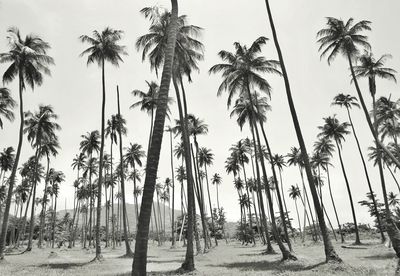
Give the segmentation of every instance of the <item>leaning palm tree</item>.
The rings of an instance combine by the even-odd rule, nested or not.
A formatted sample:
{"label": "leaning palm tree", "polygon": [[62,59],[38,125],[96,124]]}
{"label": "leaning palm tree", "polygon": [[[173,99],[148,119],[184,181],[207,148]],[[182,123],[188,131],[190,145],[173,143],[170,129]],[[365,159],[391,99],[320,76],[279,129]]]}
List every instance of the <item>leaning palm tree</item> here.
{"label": "leaning palm tree", "polygon": [[96,255],[95,259],[102,259],[101,253],[100,240],[101,205],[101,201],[102,191],[101,187],[103,179],[103,156],[104,146],[105,124],[105,104],[106,100],[105,83],[105,62],[109,62],[115,66],[119,66],[119,62],[123,62],[121,55],[128,55],[125,51],[125,46],[118,45],[121,39],[124,31],[114,29],[107,27],[101,33],[95,30],[92,37],[85,35],[80,36],[81,42],[90,44],[90,47],[81,53],[81,56],[88,55],[87,64],[96,63],[101,68],[102,74],[102,96],[101,119],[101,138],[99,168],[99,181],[97,205],[96,238]]}
{"label": "leaning palm tree", "polygon": [[318,137],[326,139],[331,139],[335,142],[342,170],[343,176],[345,181],[350,203],[353,219],[355,230],[356,237],[355,238],[355,244],[361,244],[358,228],[357,220],[355,212],[353,200],[350,186],[345,168],[343,161],[342,154],[342,144],[345,139],[345,135],[351,134],[348,128],[350,125],[348,122],[340,123],[338,119],[335,116],[331,117],[324,118],[324,125],[317,128],[321,131],[318,135]]}
{"label": "leaning palm tree", "polygon": [[[176,43],[178,8],[177,0],[171,0],[172,7],[169,27],[168,32],[167,46],[166,48],[159,94],[159,100],[156,112],[151,142],[149,148],[146,169],[146,173],[138,228],[135,246],[135,252],[132,267],[132,275],[146,275],[147,259],[147,251],[149,228],[152,204],[159,161],[162,141],[164,129],[164,125],[167,112],[169,86],[171,81],[175,47]],[[193,266],[191,270],[195,269],[193,264]]]}
{"label": "leaning palm tree", "polygon": [[289,197],[293,199],[295,201],[295,205],[298,221],[299,228],[300,234],[301,235],[302,233],[300,217],[299,215],[297,203],[297,199],[301,197],[301,193],[299,188],[293,185],[292,184],[289,190]]}
{"label": "leaning palm tree", "polygon": [[9,90],[6,88],[0,88],[0,129],[3,129],[3,124],[2,117],[10,121],[14,121],[14,115],[13,110],[16,105],[15,101],[12,97]]}
{"label": "leaning palm tree", "polygon": [[172,208],[171,213],[172,211],[171,218],[171,236],[172,243],[170,247],[175,248],[176,239],[175,238],[175,209],[174,211],[175,205],[175,178],[174,174],[173,149],[173,129],[171,126],[167,126],[165,129],[166,132],[169,132],[170,136],[170,157],[171,173],[172,197],[171,195],[172,204]]}
{"label": "leaning palm tree", "polygon": [[[328,55],[328,64],[340,53],[344,55],[348,61],[351,73],[352,80],[355,86],[357,94],[370,130],[374,138],[376,145],[382,148],[385,152],[396,165],[400,168],[400,162],[380,141],[374,125],[371,120],[370,116],[358,83],[356,71],[361,68],[354,67],[353,62],[358,59],[359,51],[359,47],[370,50],[370,46],[365,35],[360,32],[372,30],[370,26],[371,22],[365,20],[355,23],[352,17],[345,23],[341,20],[329,17],[327,20],[327,26],[318,32],[317,36],[319,37],[318,43],[320,44],[321,57]],[[386,212],[386,218],[388,225],[388,234],[394,246],[393,247],[400,257],[400,237],[400,233],[397,227],[393,222],[390,213],[390,209],[387,200],[387,194],[383,171],[382,163],[378,162],[379,171],[383,196]],[[378,65],[367,68],[366,73],[359,74],[363,71],[357,71],[360,78],[363,74],[370,79],[370,92],[374,94],[375,88],[375,76],[374,72],[376,68],[382,68],[384,60],[380,60]],[[393,71],[383,70],[385,78],[393,79]],[[371,55],[364,61],[370,60],[364,64],[376,64]]]}
{"label": "leaning palm tree", "polygon": [[[265,45],[268,39],[264,37],[259,37],[248,47],[237,42],[234,43],[235,51],[234,53],[223,50],[218,53],[219,56],[225,63],[215,65],[210,68],[209,73],[217,73],[222,72],[223,80],[219,87],[217,95],[221,95],[224,90],[228,91],[228,98],[227,103],[229,107],[235,94],[239,94],[240,98],[236,102],[235,108],[237,111],[239,125],[242,127],[245,121],[250,120],[250,126],[252,133],[254,142],[254,148],[255,152],[262,153],[259,131],[256,123],[261,122],[255,118],[256,110],[254,106],[256,102],[256,98],[252,94],[251,90],[257,88],[268,95],[270,95],[271,87],[267,80],[263,78],[260,74],[267,73],[274,73],[280,75],[279,66],[279,62],[274,60],[268,60],[260,55],[262,46]],[[283,259],[297,259],[294,255],[289,252],[281,240],[277,231],[271,198],[270,189],[265,189],[268,199],[271,214],[271,218],[273,233],[281,251]],[[261,167],[264,179],[267,179],[264,158],[260,158]],[[242,107],[247,100],[249,108],[244,108],[246,116],[240,116]],[[257,178],[261,179],[259,172]]]}
{"label": "leaning palm tree", "polygon": [[14,163],[9,180],[9,186],[0,237],[0,259],[4,259],[5,242],[9,215],[13,190],[15,183],[15,179],[22,147],[24,118],[23,92],[26,88],[26,83],[33,89],[43,83],[44,74],[51,75],[48,66],[54,64],[54,59],[47,55],[47,51],[50,49],[50,45],[39,37],[31,34],[23,38],[17,28],[13,27],[8,29],[9,37],[9,44],[10,50],[6,53],[0,53],[0,63],[12,63],[3,74],[3,83],[8,83],[12,81],[17,77],[19,82],[19,112],[20,120],[18,144]]}
{"label": "leaning palm tree", "polygon": [[358,137],[355,131],[355,129],[350,112],[350,109],[353,107],[359,108],[360,107],[358,103],[356,98],[352,96],[347,94],[340,93],[334,97],[332,105],[336,105],[340,107],[344,107],[346,109],[350,125],[354,136],[361,159],[363,166],[364,172],[369,190],[372,199],[373,205],[375,212],[377,218],[378,226],[380,230],[382,242],[383,244],[385,241],[385,237],[382,226],[380,216],[376,202],[376,201],[370,180],[368,171],[364,157],[361,148]]}
{"label": "leaning palm tree", "polygon": [[[35,172],[37,172],[38,166],[40,160],[43,155],[41,155],[43,146],[46,142],[53,141],[57,141],[56,131],[62,129],[55,121],[58,117],[54,112],[52,107],[48,106],[40,105],[38,111],[34,113],[28,111],[25,115],[25,126],[24,133],[27,133],[27,137],[32,146],[35,150],[35,156],[36,160],[35,165]],[[33,183],[32,207],[31,210],[30,227],[27,251],[30,251],[32,248],[32,242],[34,226],[34,212],[35,208],[36,194],[37,183],[35,180]]]}
{"label": "leaning palm tree", "polygon": [[286,93],[291,114],[298,141],[304,160],[304,166],[309,184],[313,199],[314,204],[318,219],[323,239],[325,250],[326,261],[336,261],[341,262],[340,258],[335,251],[330,239],[320,202],[318,200],[318,193],[314,181],[308,154],[298,118],[292,95],[289,79],[281,48],[279,43],[276,29],[269,0],[265,0],[269,23],[272,33],[275,46],[278,56],[282,74],[284,81]]}

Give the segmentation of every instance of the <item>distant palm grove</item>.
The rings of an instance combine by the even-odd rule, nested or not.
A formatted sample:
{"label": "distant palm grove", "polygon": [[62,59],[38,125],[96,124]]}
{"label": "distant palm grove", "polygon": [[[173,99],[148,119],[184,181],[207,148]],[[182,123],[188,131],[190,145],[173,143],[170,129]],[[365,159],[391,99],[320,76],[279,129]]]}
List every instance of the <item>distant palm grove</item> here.
{"label": "distant palm grove", "polygon": [[[102,249],[122,247],[126,251],[123,257],[132,259],[132,275],[146,275],[149,242],[169,246],[173,249],[185,247],[185,254],[177,273],[195,271],[195,255],[208,253],[220,244],[236,240],[247,246],[265,245],[264,254],[281,254],[282,260],[298,261],[294,241],[320,243],[326,262],[340,263],[345,261],[335,249],[336,244],[351,242],[351,246],[360,246],[368,233],[383,243],[388,242],[400,259],[400,187],[398,176],[400,165],[400,101],[388,91],[380,91],[380,82],[396,82],[396,70],[390,67],[391,54],[373,53],[368,36],[374,24],[367,20],[327,17],[315,37],[318,52],[313,53],[330,66],[337,60],[344,62],[348,78],[342,81],[352,84],[353,91],[338,91],[336,97],[326,100],[336,109],[314,126],[319,131],[314,141],[305,141],[303,134],[304,123],[296,112],[296,86],[291,85],[289,70],[294,74],[295,69],[285,67],[285,53],[280,44],[279,27],[275,25],[271,1],[265,0],[265,28],[271,35],[270,39],[257,33],[248,44],[232,40],[232,47],[208,54],[218,56],[219,63],[212,65],[207,72],[200,72],[199,65],[203,60],[206,47],[201,41],[206,30],[190,23],[190,17],[179,13],[177,0],[171,0],[171,10],[158,6],[144,8],[139,12],[148,25],[148,32],[137,36],[135,46],[137,51],[128,53],[123,41],[124,31],[108,27],[77,37],[81,45],[81,66],[98,67],[101,105],[86,115],[98,118],[98,123],[82,134],[74,156],[63,155],[59,135],[61,128],[57,112],[49,102],[31,110],[24,108],[25,92],[40,93],[41,86],[51,75],[55,62],[49,54],[52,44],[39,34],[23,34],[16,25],[7,29],[8,50],[0,54],[0,63],[5,64],[0,89],[0,140],[11,123],[20,126],[15,144],[8,145],[0,152],[0,259],[5,260],[9,254],[30,254],[43,248],[73,248],[92,249],[93,261],[103,261]],[[227,113],[236,123],[242,134],[225,154],[225,172],[214,169],[215,153],[201,139],[210,131],[201,114],[194,114],[188,100],[191,96],[189,83],[195,82],[198,74],[214,75],[221,84],[215,88],[215,96],[226,96]],[[120,90],[107,74],[107,67],[118,67],[128,55],[139,55],[154,75],[153,79],[143,79],[141,88],[131,87],[130,110],[148,114],[148,120],[141,123],[149,126],[148,141],[143,146],[129,136],[126,119],[132,114],[121,114]],[[282,128],[294,128],[298,144],[289,146],[287,152],[276,152],[270,138],[281,133],[270,131],[269,116],[272,112],[271,100],[273,96],[271,75],[282,81],[285,89],[274,93],[285,93],[293,124]],[[336,199],[339,195],[332,192],[333,185],[343,185],[351,221],[343,221]],[[76,175],[74,183],[67,183],[65,174],[52,164],[58,158],[68,158]],[[344,155],[349,152],[355,156],[360,168],[358,183],[349,178],[349,162]],[[358,135],[360,127],[352,119],[361,113],[369,128],[369,136]],[[356,205],[368,209],[373,226],[360,223]],[[60,196],[61,185],[72,186],[74,193],[61,196],[73,203],[73,209],[67,210]],[[241,214],[233,230],[226,218],[226,211]],[[224,209],[224,197],[236,197],[237,210]],[[368,192],[362,201],[354,200],[354,188],[363,186]],[[116,98],[115,114],[107,118],[106,101]],[[288,166],[296,169],[297,183],[286,181]],[[160,160],[167,160],[169,174],[159,174]],[[220,185],[234,187],[234,194],[221,194]],[[21,152],[33,152],[26,161],[21,158]],[[386,183],[395,181],[398,189],[392,191]],[[355,142],[356,147],[343,147],[349,139]],[[6,86],[17,82],[18,90],[12,91]],[[127,195],[133,195],[134,204],[127,204]],[[370,143],[369,149],[361,147],[361,141]],[[29,142],[31,149],[23,147],[24,140]],[[379,175],[379,181],[373,181],[371,175]]]}

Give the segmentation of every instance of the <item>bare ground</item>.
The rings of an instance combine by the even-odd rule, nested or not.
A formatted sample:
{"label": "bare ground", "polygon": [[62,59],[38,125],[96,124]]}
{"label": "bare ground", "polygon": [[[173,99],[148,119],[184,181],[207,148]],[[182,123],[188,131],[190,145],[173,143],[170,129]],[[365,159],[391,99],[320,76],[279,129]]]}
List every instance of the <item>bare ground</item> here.
{"label": "bare ground", "polygon": [[[282,262],[279,254],[271,255],[262,255],[263,246],[243,246],[235,241],[225,245],[225,241],[220,241],[220,245],[212,249],[208,253],[196,256],[196,271],[189,275],[280,275],[325,275],[393,275],[397,264],[394,252],[377,241],[366,241],[362,247],[355,249],[343,248],[339,242],[335,245],[338,253],[345,262],[342,264],[324,264],[324,254],[322,244],[310,243],[306,245],[295,244],[295,253],[299,260]],[[94,256],[94,250],[83,250],[79,248],[69,249],[35,249],[31,252],[20,255],[10,255],[6,257],[6,261],[0,264],[0,275],[44,275],[48,276],[55,275],[130,275],[132,259],[121,258],[124,252],[123,246],[114,250],[110,249],[103,249],[104,262],[90,262]],[[152,243],[149,248],[148,269],[150,275],[176,275],[175,270],[179,268],[184,258],[185,248],[170,249],[168,245],[159,247]],[[278,250],[277,245],[274,250]]]}

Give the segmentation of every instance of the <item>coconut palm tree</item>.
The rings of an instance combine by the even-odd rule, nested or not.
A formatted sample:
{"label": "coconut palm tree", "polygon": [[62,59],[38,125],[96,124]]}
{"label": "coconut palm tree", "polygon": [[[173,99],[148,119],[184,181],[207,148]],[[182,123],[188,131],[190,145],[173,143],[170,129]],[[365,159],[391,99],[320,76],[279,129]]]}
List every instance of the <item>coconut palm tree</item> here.
{"label": "coconut palm tree", "polygon": [[341,260],[337,254],[330,240],[329,235],[325,221],[323,211],[318,200],[318,194],[315,186],[313,182],[313,176],[311,166],[308,157],[308,155],[296,110],[293,99],[288,75],[282,52],[278,38],[269,0],[265,0],[266,7],[270,26],[272,32],[274,44],[277,52],[281,69],[282,74],[284,81],[286,93],[291,114],[293,122],[300,148],[304,158],[304,166],[309,184],[318,218],[319,224],[323,238],[324,245],[325,249],[326,261],[336,261],[340,262]]}
{"label": "coconut palm tree", "polygon": [[57,136],[55,136],[50,138],[46,138],[40,148],[39,155],[39,157],[43,157],[42,156],[46,157],[47,163],[47,167],[45,179],[45,185],[44,192],[42,200],[42,210],[40,214],[40,227],[39,236],[38,247],[41,248],[43,237],[43,232],[45,224],[46,210],[47,195],[46,191],[48,186],[48,176],[50,164],[50,158],[51,156],[56,157],[58,154],[58,149],[60,149],[60,147]]}
{"label": "coconut palm tree", "polygon": [[398,146],[397,140],[400,133],[400,127],[397,121],[400,119],[400,115],[399,100],[393,102],[390,98],[384,97],[380,97],[376,102],[376,116],[378,131],[380,133],[382,142],[387,137],[393,140],[393,143]]}
{"label": "coconut palm tree", "polygon": [[16,102],[12,97],[9,90],[6,88],[0,88],[0,128],[3,129],[3,124],[2,117],[10,121],[14,121],[14,116],[13,109],[17,106]]}
{"label": "coconut palm tree", "polygon": [[218,186],[221,185],[222,181],[222,180],[221,176],[217,173],[215,173],[212,177],[211,182],[214,186],[215,184],[216,190],[217,206],[218,210],[220,210],[219,197]]}
{"label": "coconut palm tree", "polygon": [[122,135],[126,135],[127,131],[126,126],[126,120],[122,116],[120,111],[119,92],[119,88],[117,85],[117,101],[118,113],[116,116],[116,132],[118,133],[119,141],[119,146],[120,162],[121,168],[119,176],[121,188],[122,206],[123,219],[124,237],[125,244],[126,250],[125,257],[132,257],[133,253],[131,249],[129,243],[128,234],[127,227],[128,229],[127,223],[128,217],[127,219],[126,204],[125,181],[125,177],[123,168],[124,166],[124,161],[122,141]]}
{"label": "coconut palm tree", "polygon": [[4,254],[6,234],[13,190],[15,183],[15,179],[22,147],[24,118],[23,92],[26,88],[26,84],[33,89],[43,83],[44,74],[50,75],[50,70],[48,67],[54,63],[53,58],[46,54],[50,47],[50,45],[38,36],[30,34],[23,38],[17,28],[12,27],[7,30],[9,35],[9,44],[10,50],[5,53],[0,53],[0,63],[12,63],[3,74],[3,83],[9,83],[18,77],[19,87],[19,112],[20,120],[18,144],[14,163],[9,180],[9,187],[6,200],[6,205],[4,213],[0,239],[0,259],[4,259]]}
{"label": "coconut palm tree", "polygon": [[101,119],[101,132],[99,170],[99,183],[97,208],[96,235],[96,255],[95,259],[102,259],[100,243],[101,199],[102,191],[101,187],[103,178],[103,160],[104,146],[105,124],[105,104],[106,100],[105,83],[105,62],[109,62],[113,65],[118,67],[120,62],[123,62],[121,55],[128,55],[125,51],[125,46],[118,45],[124,32],[120,30],[115,30],[107,26],[102,32],[94,31],[92,37],[85,35],[80,36],[80,41],[83,43],[87,43],[91,46],[84,51],[83,51],[80,56],[88,55],[87,64],[96,63],[101,68],[102,74],[102,96]]}
{"label": "coconut palm tree", "polygon": [[292,184],[289,190],[288,189],[289,193],[289,197],[293,199],[295,202],[296,211],[297,215],[299,228],[300,232],[300,236],[302,232],[301,226],[301,223],[299,213],[298,211],[297,200],[300,196],[301,198],[301,192],[299,188],[293,185]]}
{"label": "coconut palm tree", "polygon": [[[261,48],[268,40],[264,37],[260,37],[254,41],[250,47],[248,47],[237,42],[234,43],[235,49],[234,53],[226,51],[220,51],[218,55],[226,63],[214,65],[208,72],[213,73],[222,72],[224,79],[218,90],[218,95],[221,95],[224,90],[227,90],[229,94],[227,103],[229,107],[233,97],[237,92],[242,96],[237,102],[237,104],[244,100],[243,95],[246,96],[250,107],[250,112],[248,117],[251,121],[250,125],[252,129],[253,139],[259,144],[254,143],[255,148],[255,152],[262,152],[257,123],[254,119],[255,110],[253,106],[255,100],[251,94],[251,89],[258,88],[269,96],[271,89],[270,85],[267,80],[262,77],[259,73],[273,73],[280,74],[278,61],[272,60],[268,60],[260,56]],[[273,210],[273,206],[270,196],[270,190],[266,189],[271,215],[271,220],[273,228],[273,233],[281,250],[283,259],[296,259],[296,257],[290,253],[282,242],[277,232]],[[260,158],[260,161],[264,179],[267,179],[265,166],[263,158]]]}
{"label": "coconut palm tree", "polygon": [[[135,144],[130,143],[130,146],[126,148],[126,152],[124,156],[124,162],[125,162],[129,165],[130,165],[134,172],[135,170],[136,172],[136,163],[140,168],[142,165],[142,160],[145,156],[145,152],[140,144],[134,143]],[[135,197],[136,215],[137,219],[139,217],[138,206],[138,199],[139,198]],[[136,182],[137,178],[135,177],[133,178],[134,186],[134,191],[137,187]]]}
{"label": "coconut palm tree", "polygon": [[[376,144],[379,145],[396,165],[400,167],[399,159],[394,156],[380,141],[375,126],[372,122],[360,88],[358,82],[357,77],[365,76],[369,78],[370,90],[371,95],[375,95],[376,89],[376,69],[383,68],[385,58],[381,60],[374,66],[368,66],[376,63],[373,56],[369,53],[360,59],[361,67],[354,67],[353,62],[359,59],[360,47],[370,51],[371,47],[367,40],[367,37],[362,32],[371,30],[370,26],[371,22],[365,20],[355,23],[352,17],[345,23],[341,20],[334,18],[328,17],[326,28],[319,31],[316,35],[319,37],[318,42],[320,45],[321,57],[328,55],[328,65],[339,53],[343,54],[348,61],[351,73],[352,80],[355,86],[357,94],[370,130],[374,138]],[[391,219],[389,205],[387,201],[387,194],[382,165],[379,161],[379,172],[386,213],[386,219],[388,223],[388,233],[394,246],[395,251],[400,255],[400,239],[396,238],[400,235],[399,231]],[[393,79],[394,71],[384,69],[382,72],[384,78]],[[364,67],[363,71],[359,70]]]}
{"label": "coconut palm tree", "polygon": [[0,153],[0,187],[3,194],[0,205],[0,218],[1,220],[2,209],[3,203],[6,198],[6,194],[5,175],[8,171],[12,170],[12,168],[15,156],[14,149],[13,147],[7,147],[1,152]]}
{"label": "coconut palm tree", "polygon": [[[168,98],[168,94],[172,73],[172,68],[176,43],[178,8],[177,0],[171,0],[172,5],[170,22],[168,32],[167,46],[166,48],[159,94],[159,100],[156,112],[152,136],[146,168],[146,174],[142,199],[141,209],[135,247],[135,252],[132,267],[132,275],[146,275],[147,255],[147,250],[149,227],[151,212],[152,200],[154,193],[156,179],[163,135],[165,119],[167,112]],[[193,266],[189,267],[192,271],[194,268],[194,262]]]}
{"label": "coconut palm tree", "polygon": [[[28,111],[25,115],[25,126],[24,133],[27,133],[27,137],[32,146],[35,150],[36,165],[35,172],[42,156],[41,154],[42,148],[45,143],[49,141],[57,141],[56,131],[62,129],[55,121],[58,117],[54,112],[52,107],[48,106],[40,105],[38,111],[34,113]],[[30,225],[29,239],[28,242],[27,251],[30,251],[32,248],[32,243],[34,224],[34,215],[36,196],[36,192],[37,182],[33,181],[33,188],[32,203]]]}
{"label": "coconut palm tree", "polygon": [[327,139],[331,139],[335,142],[342,170],[343,176],[345,181],[351,207],[356,236],[355,239],[355,244],[361,244],[356,217],[353,200],[350,186],[345,168],[343,161],[342,154],[341,149],[342,151],[342,144],[345,139],[345,135],[350,134],[349,128],[350,124],[346,122],[340,123],[338,119],[334,116],[332,117],[328,117],[323,119],[325,124],[317,128],[321,131],[318,135],[319,138]]}
{"label": "coconut palm tree", "polygon": [[51,170],[53,171],[49,173],[49,181],[52,192],[53,195],[55,199],[54,202],[53,214],[52,223],[52,248],[54,248],[55,238],[55,228],[57,212],[57,199],[58,197],[60,184],[65,181],[65,176],[63,172],[59,171]]}
{"label": "coconut palm tree", "polygon": [[322,169],[326,172],[328,183],[329,192],[331,200],[332,205],[334,210],[336,220],[338,225],[339,233],[341,236],[341,242],[344,243],[344,237],[339,219],[337,212],[336,205],[333,196],[331,186],[331,180],[329,171],[329,167],[333,165],[330,162],[330,158],[334,157],[333,156],[334,149],[334,145],[330,139],[320,139],[314,143],[314,152],[318,154],[323,156],[325,160],[322,166]]}
{"label": "coconut palm tree", "polygon": [[172,211],[171,218],[171,238],[172,242],[171,247],[175,249],[175,241],[176,243],[175,236],[175,209],[174,211],[175,205],[175,178],[174,174],[173,149],[173,135],[172,135],[174,131],[172,127],[168,125],[165,129],[166,132],[169,132],[170,136],[170,156],[171,174],[172,194],[171,198],[172,202],[172,208],[171,213]]}
{"label": "coconut palm tree", "polygon": [[352,96],[347,94],[340,93],[334,97],[332,105],[336,105],[340,107],[344,107],[346,109],[350,125],[353,133],[362,162],[364,170],[364,173],[366,177],[367,183],[372,199],[373,204],[377,218],[378,224],[381,234],[382,243],[386,242],[384,234],[382,230],[382,226],[381,221],[377,207],[376,201],[370,180],[369,175],[364,157],[361,148],[358,137],[356,133],[354,125],[351,117],[350,110],[353,107],[360,108],[356,98]]}
{"label": "coconut palm tree", "polygon": [[92,242],[92,211],[94,203],[93,198],[95,197],[92,193],[93,189],[92,188],[93,183],[92,182],[92,175],[95,174],[97,175],[97,165],[96,167],[97,160],[93,156],[94,152],[98,153],[100,149],[100,141],[99,143],[100,135],[96,129],[95,131],[89,132],[85,135],[81,135],[82,140],[80,143],[80,150],[85,153],[88,157],[87,164],[85,168],[85,175],[89,174],[88,175],[89,181],[88,185],[89,197],[89,218],[88,222],[89,226],[89,247]]}

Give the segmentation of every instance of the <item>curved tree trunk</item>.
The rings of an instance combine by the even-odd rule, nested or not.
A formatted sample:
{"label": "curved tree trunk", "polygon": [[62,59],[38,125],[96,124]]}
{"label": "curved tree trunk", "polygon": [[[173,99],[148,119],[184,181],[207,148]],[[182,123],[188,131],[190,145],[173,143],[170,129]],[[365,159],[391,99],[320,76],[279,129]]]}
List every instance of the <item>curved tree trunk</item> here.
{"label": "curved tree trunk", "polygon": [[159,162],[162,140],[163,136],[165,119],[167,111],[169,86],[171,79],[177,29],[177,25],[178,7],[177,0],[171,0],[172,7],[170,23],[168,33],[167,47],[165,57],[159,93],[159,101],[156,113],[151,144],[149,148],[149,152],[142,201],[135,247],[135,252],[132,267],[132,275],[142,276],[146,275],[148,237],[151,210]]}
{"label": "curved tree trunk", "polygon": [[340,258],[335,251],[330,239],[325,221],[323,212],[318,199],[318,195],[314,184],[313,177],[306,148],[301,129],[300,124],[298,120],[293,100],[288,76],[284,62],[283,57],[280,46],[278,40],[276,31],[269,3],[269,0],[265,0],[269,21],[273,36],[274,43],[276,48],[280,63],[285,85],[288,102],[293,121],[297,137],[303,157],[305,165],[306,172],[309,184],[318,218],[324,243],[326,259],[326,261],[336,261],[341,262]]}
{"label": "curved tree trunk", "polygon": [[[209,184],[207,168],[206,164],[204,164],[205,171],[206,177],[206,181],[208,197],[210,210],[210,214],[212,221],[212,225],[214,236],[216,246],[218,246],[218,242],[216,234],[215,224],[214,219],[212,207],[210,193]],[[258,219],[257,220],[258,222]]]}
{"label": "curved tree trunk", "polygon": [[41,248],[42,244],[43,237],[43,233],[45,220],[46,209],[47,191],[48,179],[50,160],[48,155],[47,158],[47,167],[45,179],[45,185],[44,192],[42,200],[42,209],[40,215],[40,221],[39,236],[38,247]]}
{"label": "curved tree trunk", "polygon": [[326,173],[327,171],[328,184],[329,192],[330,196],[334,211],[336,219],[338,225],[339,233],[341,237],[341,242],[343,243],[345,242],[343,233],[341,228],[341,224],[340,224],[337,212],[335,202],[333,198],[333,194],[332,194],[330,178],[329,169],[327,165]]}
{"label": "curved tree trunk", "polygon": [[1,226],[0,243],[0,260],[4,259],[4,254],[6,243],[7,230],[9,215],[15,182],[16,174],[19,162],[22,147],[23,135],[24,118],[23,99],[23,89],[24,85],[23,82],[23,78],[21,68],[19,71],[19,112],[20,120],[19,133],[18,144],[16,153],[13,165],[9,179],[9,184],[7,196],[6,200],[6,204],[3,216],[3,222]]}
{"label": "curved tree trunk", "polygon": [[175,185],[174,172],[173,153],[173,144],[172,139],[173,141],[172,132],[171,130],[170,132],[170,160],[171,166],[172,186],[172,206],[171,229],[171,236],[172,242],[171,247],[174,248],[175,248],[175,219],[174,215],[175,215],[174,209],[175,205]]}

